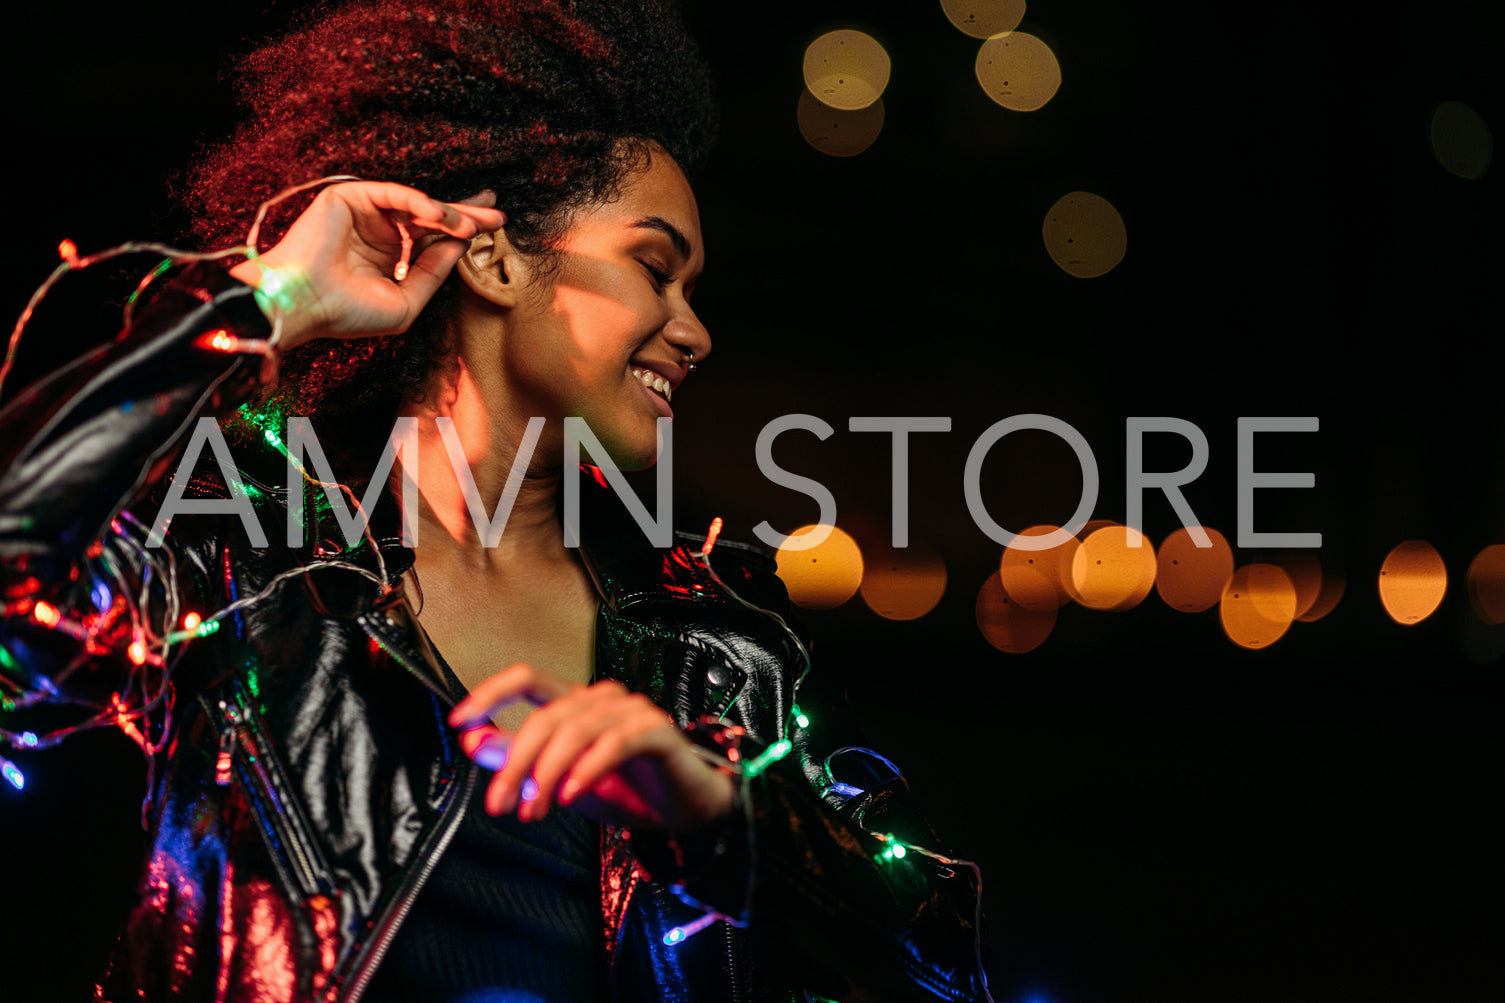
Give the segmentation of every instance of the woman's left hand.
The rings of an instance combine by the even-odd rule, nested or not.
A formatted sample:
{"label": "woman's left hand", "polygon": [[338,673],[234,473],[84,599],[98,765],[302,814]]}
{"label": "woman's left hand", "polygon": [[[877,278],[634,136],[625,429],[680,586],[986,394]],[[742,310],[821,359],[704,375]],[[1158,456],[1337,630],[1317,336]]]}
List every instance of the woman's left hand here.
{"label": "woman's left hand", "polygon": [[[686,831],[727,815],[735,801],[735,779],[703,760],[669,715],[644,696],[611,680],[587,685],[571,684],[520,662],[484,680],[449,713],[449,724],[462,729],[462,747],[480,766],[497,770],[486,792],[486,810],[494,816],[515,809],[521,821],[541,819],[555,802],[601,823]],[[502,705],[523,699],[538,705],[511,735],[490,722]],[[529,779],[536,787],[531,798],[522,798]]]}

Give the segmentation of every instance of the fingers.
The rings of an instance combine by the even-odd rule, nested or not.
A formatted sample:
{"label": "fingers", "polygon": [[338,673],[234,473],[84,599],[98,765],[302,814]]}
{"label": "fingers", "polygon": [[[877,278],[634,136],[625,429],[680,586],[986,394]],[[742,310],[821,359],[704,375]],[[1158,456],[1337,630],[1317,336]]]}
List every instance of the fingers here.
{"label": "fingers", "polygon": [[[615,681],[604,681],[587,687],[568,684],[524,665],[514,665],[479,684],[450,714],[450,724],[466,729],[461,734],[462,749],[480,766],[497,771],[488,786],[485,799],[486,812],[495,815],[515,810],[520,820],[529,821],[544,817],[551,803],[571,804],[593,790],[632,815],[642,815],[652,803],[654,816],[661,813],[665,794],[660,781],[649,779],[663,770],[649,767],[629,778],[623,766],[639,757],[667,759],[685,742],[670,716],[641,694],[633,693]],[[522,698],[542,705],[528,716],[513,735],[490,724],[489,717],[502,707]]]}
{"label": "fingers", "polygon": [[500,771],[507,762],[511,739],[505,732],[494,726],[487,725],[460,733],[461,749],[482,768],[494,771]]}
{"label": "fingers", "polygon": [[325,190],[333,197],[345,197],[355,210],[363,200],[374,210],[406,217],[418,226],[454,237],[467,240],[479,233],[500,228],[505,222],[505,214],[494,207],[496,193],[486,190],[455,203],[446,203],[431,198],[417,189],[390,182],[348,182]]}
{"label": "fingers", "polygon": [[[665,749],[677,731],[668,715],[642,696],[624,692],[611,698],[596,715],[573,718],[560,723],[540,750],[533,764],[532,775],[536,785],[535,797],[520,810],[520,817],[527,819],[542,818],[552,802],[567,804],[593,786],[595,782],[637,756]],[[516,768],[522,770],[524,764],[519,760]]]}
{"label": "fingers", "polygon": [[628,691],[618,683],[607,681],[587,687],[579,687],[565,697],[554,700],[530,714],[512,737],[506,764],[493,780],[487,794],[486,810],[497,815],[517,808],[520,819],[527,820],[544,815],[560,776],[583,750],[601,734],[615,726],[621,718],[620,706]]}
{"label": "fingers", "polygon": [[640,710],[617,729],[600,737],[569,764],[559,783],[557,800],[560,805],[568,805],[636,757],[648,754],[666,754],[673,751],[674,745],[681,737],[669,717],[649,702],[648,707]]}
{"label": "fingers", "polygon": [[569,683],[522,663],[517,663],[481,682],[451,710],[448,719],[451,726],[468,730],[488,724],[493,716],[504,707],[522,698],[540,706],[586,687]]}

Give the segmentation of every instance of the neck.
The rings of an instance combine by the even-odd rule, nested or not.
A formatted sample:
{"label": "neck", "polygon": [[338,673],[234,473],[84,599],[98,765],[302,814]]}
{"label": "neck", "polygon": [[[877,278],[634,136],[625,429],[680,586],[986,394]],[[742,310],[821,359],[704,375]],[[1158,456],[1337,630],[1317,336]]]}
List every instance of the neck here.
{"label": "neck", "polygon": [[476,571],[499,571],[519,563],[564,556],[563,537],[556,506],[562,475],[562,430],[559,424],[545,425],[535,443],[528,443],[530,418],[503,405],[487,404],[488,396],[460,361],[432,381],[423,401],[406,403],[399,416],[417,418],[416,457],[418,496],[416,557],[422,565],[444,564]]}

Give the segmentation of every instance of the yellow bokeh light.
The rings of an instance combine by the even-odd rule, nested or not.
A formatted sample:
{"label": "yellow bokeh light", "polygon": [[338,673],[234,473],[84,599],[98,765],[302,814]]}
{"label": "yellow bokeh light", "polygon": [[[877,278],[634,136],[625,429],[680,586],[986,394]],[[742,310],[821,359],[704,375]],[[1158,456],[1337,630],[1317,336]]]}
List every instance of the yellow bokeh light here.
{"label": "yellow bokeh light", "polygon": [[1096,530],[1086,537],[1072,556],[1071,577],[1077,603],[1091,609],[1115,611],[1127,610],[1141,602],[1153,588],[1156,576],[1156,555],[1148,539],[1131,527],[1112,525]]}
{"label": "yellow bokeh light", "polygon": [[1025,0],[940,0],[942,9],[950,23],[959,30],[975,38],[984,39],[1000,33],[1013,31],[1022,20],[1026,9]]}
{"label": "yellow bokeh light", "polygon": [[1284,569],[1272,564],[1251,564],[1235,570],[1220,600],[1220,618],[1227,636],[1242,648],[1257,649],[1267,647],[1284,635],[1296,617],[1296,589]]}
{"label": "yellow bokeh light", "polygon": [[977,80],[990,99],[1008,109],[1023,112],[1038,110],[1051,100],[1061,83],[1061,71],[1054,53],[1044,41],[1028,33],[1011,31],[988,38],[980,47],[975,66]]}
{"label": "yellow bokeh light", "polygon": [[1379,574],[1379,594],[1387,613],[1398,623],[1409,625],[1421,622],[1437,609],[1445,595],[1447,582],[1446,568],[1440,555],[1432,545],[1424,541],[1413,540],[1398,544],[1385,558]]}
{"label": "yellow bokeh light", "polygon": [[1121,262],[1126,253],[1127,235],[1122,217],[1108,201],[1092,193],[1076,191],[1063,196],[1047,212],[1042,228],[1044,244],[1053,261],[1065,272],[1079,278],[1095,278],[1107,273]]}
{"label": "yellow bokeh light", "polygon": [[865,33],[848,28],[824,34],[811,43],[804,55],[803,74],[807,88],[819,101],[835,109],[850,111],[865,108],[879,99],[887,85],[891,69],[890,57],[880,43]]}
{"label": "yellow bokeh light", "polygon": [[1234,569],[1234,559],[1231,547],[1224,536],[1214,528],[1202,527],[1212,547],[1198,548],[1189,530],[1184,527],[1170,534],[1161,545],[1157,557],[1156,588],[1162,600],[1173,609],[1185,612],[1202,612],[1219,603]]}
{"label": "yellow bokeh light", "polygon": [[[1005,549],[1000,560],[1000,582],[1012,599],[1027,610],[1044,612],[1058,609],[1073,598],[1066,585],[1070,578],[1071,560],[1081,542],[1075,537],[1069,537],[1062,545],[1041,551],[1026,551],[1010,546]],[[1053,525],[1039,525],[1024,530],[1017,535],[1024,537],[1049,535],[1060,528]]]}
{"label": "yellow bokeh light", "polygon": [[[863,577],[863,559],[860,549],[854,539],[842,529],[834,527],[819,527],[830,531],[825,540],[808,549],[796,550],[781,546],[776,556],[778,573],[788,589],[792,601],[803,608],[828,609],[841,605],[857,592]],[[796,538],[816,529],[816,525],[806,525],[788,535]]]}
{"label": "yellow bokeh light", "polygon": [[887,549],[877,552],[870,550],[865,561],[860,590],[863,600],[878,615],[890,620],[911,620],[929,613],[939,602],[945,590],[947,579],[945,563],[935,551],[922,545],[912,545],[902,549]]}
{"label": "yellow bokeh light", "polygon": [[812,147],[830,156],[847,157],[858,155],[870,147],[882,130],[884,119],[884,104],[880,99],[859,110],[840,110],[822,103],[807,89],[801,93],[797,113],[798,125],[802,135]]}
{"label": "yellow bokeh light", "polygon": [[1470,564],[1466,576],[1471,604],[1479,617],[1486,623],[1493,625],[1505,623],[1505,545],[1496,544],[1484,548]]}
{"label": "yellow bokeh light", "polygon": [[979,629],[989,644],[1001,651],[1014,654],[1022,654],[1039,646],[1050,634],[1058,615],[1055,610],[1043,611],[1028,610],[1012,600],[1002,585],[999,574],[995,571],[984,583],[979,591],[976,606],[976,618]]}
{"label": "yellow bokeh light", "polygon": [[1482,117],[1470,107],[1455,101],[1444,101],[1434,110],[1429,129],[1431,145],[1436,159],[1443,168],[1456,176],[1471,180],[1478,180],[1484,176],[1492,158],[1492,135]]}

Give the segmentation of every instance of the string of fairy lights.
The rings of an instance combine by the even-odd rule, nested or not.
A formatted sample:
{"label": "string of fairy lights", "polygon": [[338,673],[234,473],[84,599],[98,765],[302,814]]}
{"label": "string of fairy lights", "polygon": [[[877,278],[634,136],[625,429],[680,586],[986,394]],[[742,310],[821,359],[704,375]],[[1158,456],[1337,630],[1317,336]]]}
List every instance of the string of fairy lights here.
{"label": "string of fairy lights", "polygon": [[[150,529],[124,508],[112,518],[105,538],[90,544],[65,590],[69,600],[39,598],[45,585],[33,576],[25,579],[0,601],[0,615],[9,623],[60,634],[71,640],[75,654],[60,667],[45,674],[31,669],[0,644],[0,714],[43,708],[69,708],[85,716],[66,725],[18,730],[0,727],[0,743],[18,749],[46,749],[83,730],[116,726],[136,743],[147,761],[149,791],[157,757],[171,733],[174,694],[170,676],[187,643],[215,634],[227,617],[268,597],[290,579],[327,567],[342,567],[368,577],[385,591],[392,587],[384,577],[345,561],[317,560],[275,576],[260,590],[207,614],[183,609],[177,561],[172,548],[148,546]],[[80,255],[74,242],[65,238],[58,247],[60,262],[32,294],[14,325],[0,369],[0,394],[13,366],[23,335],[38,305],[63,277],[126,255],[151,254],[162,259],[139,280],[123,310],[123,327],[129,329],[139,297],[174,266],[241,256],[256,262],[259,256],[258,239],[268,210],[301,192],[355,177],[331,176],[292,186],[259,206],[244,244],[210,252],[186,251],[156,242],[128,242],[90,255]],[[288,299],[278,294],[275,271],[266,268],[258,298],[273,314],[268,339],[241,338],[224,330],[209,331],[195,340],[194,348],[234,355],[272,356],[280,333]],[[122,685],[103,703],[72,694],[63,687],[78,670],[110,661],[123,662]],[[16,789],[24,788],[25,776],[17,764],[0,757],[0,774]],[[126,569],[140,567],[135,577]]]}

